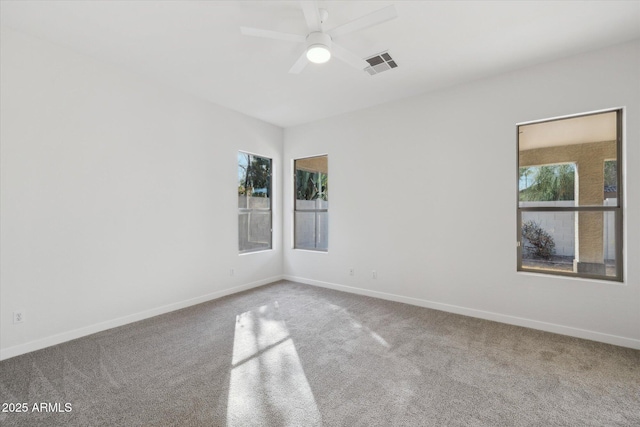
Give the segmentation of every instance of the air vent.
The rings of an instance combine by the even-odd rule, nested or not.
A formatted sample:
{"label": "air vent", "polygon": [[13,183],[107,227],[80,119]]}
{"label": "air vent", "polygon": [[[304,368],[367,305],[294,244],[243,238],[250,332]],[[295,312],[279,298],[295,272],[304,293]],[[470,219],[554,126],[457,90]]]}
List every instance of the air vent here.
{"label": "air vent", "polygon": [[388,52],[383,52],[370,57],[365,59],[370,65],[364,70],[371,75],[379,74],[380,73],[397,67],[397,64],[392,58]]}

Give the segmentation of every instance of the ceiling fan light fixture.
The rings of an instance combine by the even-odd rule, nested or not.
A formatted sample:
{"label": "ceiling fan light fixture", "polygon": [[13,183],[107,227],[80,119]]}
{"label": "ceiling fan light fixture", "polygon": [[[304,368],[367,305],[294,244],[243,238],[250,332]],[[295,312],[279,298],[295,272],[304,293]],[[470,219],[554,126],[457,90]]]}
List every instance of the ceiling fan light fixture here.
{"label": "ceiling fan light fixture", "polygon": [[310,62],[318,64],[326,63],[331,57],[331,53],[328,47],[322,44],[315,44],[308,47],[306,54],[307,58]]}
{"label": "ceiling fan light fixture", "polygon": [[332,42],[331,38],[328,34],[320,32],[312,32],[307,37],[307,45],[306,56],[309,61],[313,63],[319,64],[327,62],[331,57],[331,48]]}

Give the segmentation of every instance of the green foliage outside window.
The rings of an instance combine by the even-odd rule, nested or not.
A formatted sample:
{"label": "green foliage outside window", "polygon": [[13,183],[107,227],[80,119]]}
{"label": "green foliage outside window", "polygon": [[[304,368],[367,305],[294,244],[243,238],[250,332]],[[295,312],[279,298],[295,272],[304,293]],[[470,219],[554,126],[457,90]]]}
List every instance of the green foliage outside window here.
{"label": "green foliage outside window", "polygon": [[238,195],[246,195],[254,197],[270,197],[271,189],[270,181],[271,173],[271,161],[270,159],[245,153],[239,153]]}
{"label": "green foliage outside window", "polygon": [[554,201],[575,200],[575,164],[560,164],[558,165],[549,165],[533,167],[521,167],[519,171],[520,175],[520,201]]}
{"label": "green foliage outside window", "polygon": [[320,172],[312,172],[301,170],[296,170],[296,196],[297,200],[314,200],[319,199],[327,201],[328,199],[328,175]]}
{"label": "green foliage outside window", "polygon": [[604,186],[617,186],[617,162],[614,160],[604,161]]}

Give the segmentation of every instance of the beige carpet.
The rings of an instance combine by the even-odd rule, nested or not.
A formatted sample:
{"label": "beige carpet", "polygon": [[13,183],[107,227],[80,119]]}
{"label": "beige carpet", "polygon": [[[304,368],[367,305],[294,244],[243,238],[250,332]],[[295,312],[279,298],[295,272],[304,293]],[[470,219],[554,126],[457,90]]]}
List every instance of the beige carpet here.
{"label": "beige carpet", "polygon": [[396,303],[292,283],[280,282],[0,362],[0,395],[2,403],[27,403],[28,413],[0,413],[1,426],[389,426],[640,426],[640,351],[582,340]]}

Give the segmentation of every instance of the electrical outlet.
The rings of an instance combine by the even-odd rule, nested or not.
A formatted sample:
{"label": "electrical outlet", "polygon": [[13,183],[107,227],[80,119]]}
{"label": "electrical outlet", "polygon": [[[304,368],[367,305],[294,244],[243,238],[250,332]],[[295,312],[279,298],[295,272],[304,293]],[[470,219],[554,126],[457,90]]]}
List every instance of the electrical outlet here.
{"label": "electrical outlet", "polygon": [[377,273],[374,269],[372,272],[372,279],[377,279]]}
{"label": "electrical outlet", "polygon": [[354,268],[350,268],[349,270],[349,274],[350,276],[354,276],[355,275],[355,271]]}
{"label": "electrical outlet", "polygon": [[13,323],[22,323],[24,320],[24,312],[22,311],[16,311],[14,312],[13,313]]}

